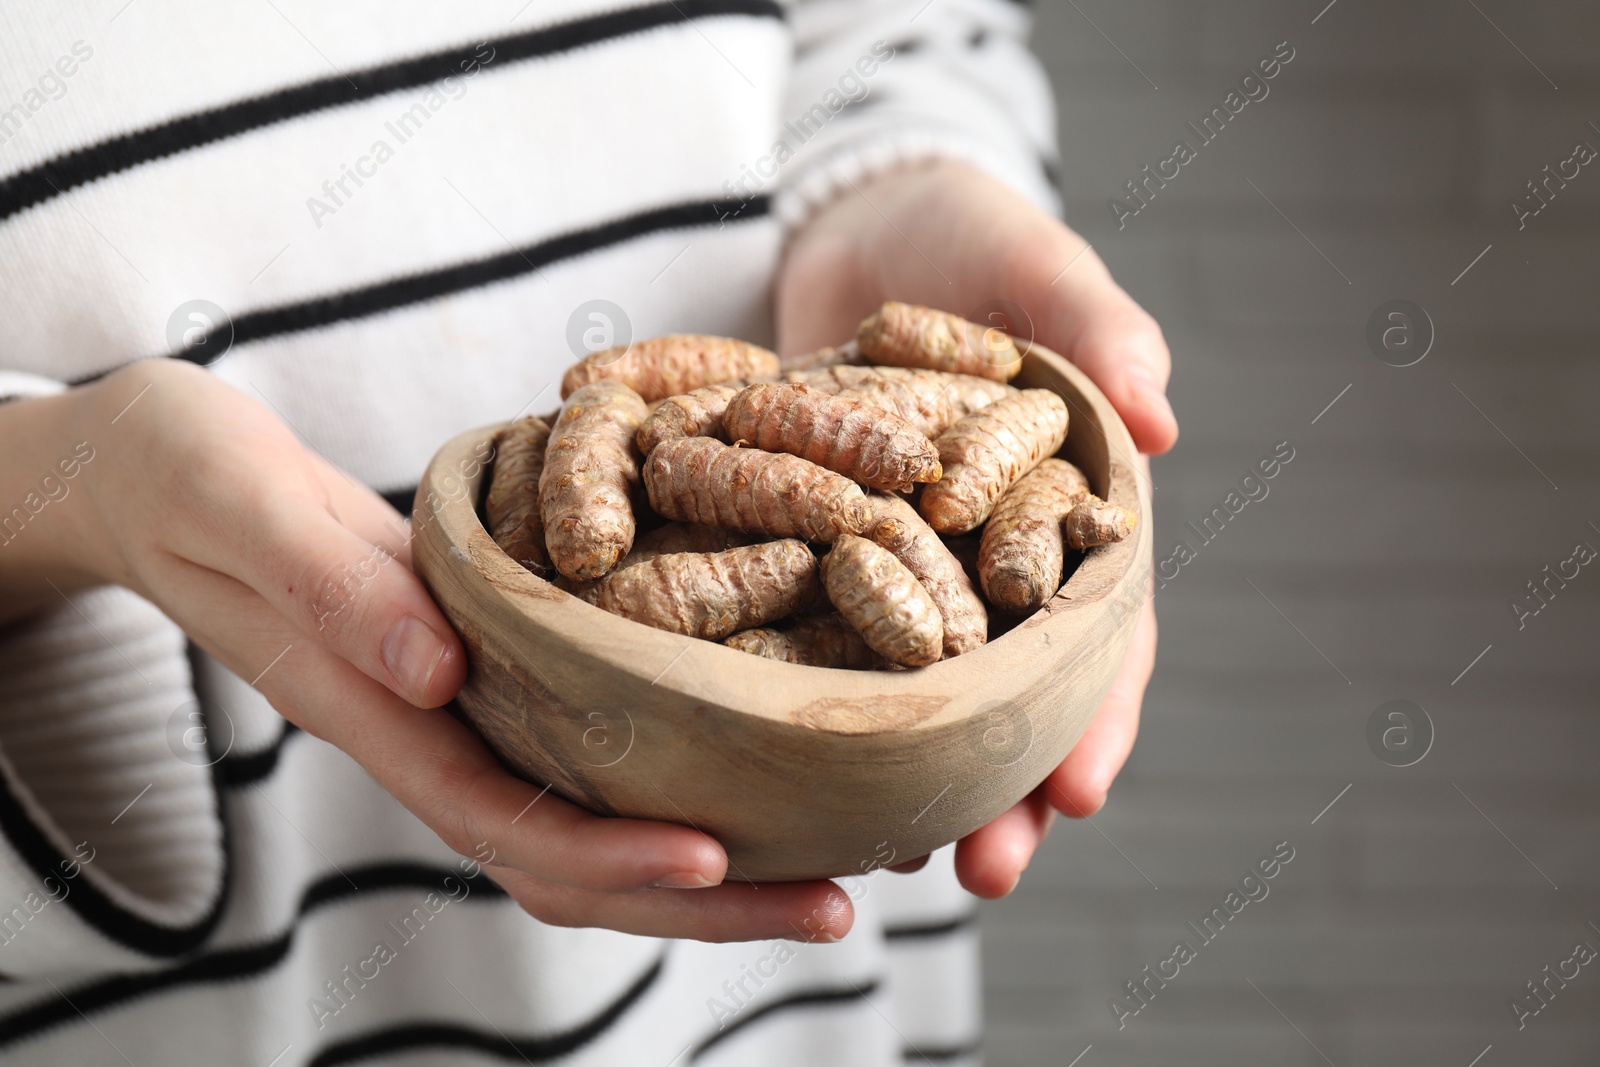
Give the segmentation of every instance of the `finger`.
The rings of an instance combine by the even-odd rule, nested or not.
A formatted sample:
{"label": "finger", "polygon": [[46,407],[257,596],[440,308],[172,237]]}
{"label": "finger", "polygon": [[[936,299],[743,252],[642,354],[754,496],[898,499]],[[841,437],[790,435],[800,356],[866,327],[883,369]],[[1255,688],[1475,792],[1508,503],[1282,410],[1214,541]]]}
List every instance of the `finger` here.
{"label": "finger", "polygon": [[552,925],[575,927],[601,927],[644,936],[726,942],[784,939],[807,942],[834,942],[844,937],[853,925],[854,911],[848,896],[832,882],[765,883],[758,885],[734,882],[695,892],[658,888],[634,893],[597,893],[548,882],[514,872],[492,871],[491,875],[530,915]]}
{"label": "finger", "polygon": [[386,550],[341,523],[340,518],[370,532],[397,518],[381,498],[363,496],[336,476],[305,487],[286,477],[266,491],[245,491],[229,499],[225,490],[209,485],[204,491],[218,500],[225,536],[188,546],[195,561],[244,581],[303,632],[409,702],[422,707],[436,707],[453,697],[465,679],[465,655],[460,642],[418,579]]}
{"label": "finger", "polygon": [[[935,271],[923,256],[895,256],[892,265],[877,272],[893,281],[880,288],[942,305],[970,316],[972,308],[1001,297],[1020,306],[1031,322],[1032,336],[1078,365],[1110,399],[1142,452],[1162,452],[1174,445],[1179,428],[1164,392],[1170,373],[1170,354],[1158,324],[1116,283],[1098,255],[1079,236],[1018,193],[965,166],[954,164],[927,170],[909,184],[942,188],[931,203],[948,203],[952,196],[964,204],[982,204],[981,215],[971,211],[944,212],[935,217],[927,209],[929,202],[913,192],[901,201],[901,226],[915,232],[928,258],[949,268]],[[1013,328],[1028,333],[1029,324],[1018,323]]]}
{"label": "finger", "polygon": [[[570,885],[602,891],[630,891],[658,885],[711,886],[723,880],[727,860],[720,846],[698,831],[675,824],[595,816],[549,792],[508,774],[474,733],[452,716],[410,705],[323,646],[307,641],[260,596],[237,580],[182,561],[172,561],[163,574],[163,587],[175,593],[169,614],[209,652],[242,677],[255,677],[270,662],[271,670],[257,678],[257,687],[287,719],[351,755],[384,787],[458,853],[472,857],[493,849],[495,863]],[[218,618],[230,621],[224,633],[214,626]]]}
{"label": "finger", "polygon": [[1032,336],[1080,366],[1106,394],[1142,451],[1163,452],[1177,440],[1177,423],[1164,394],[1171,360],[1159,327],[1112,279],[1107,268],[1081,238],[1020,194],[965,164],[946,163],[887,172],[852,194],[840,197],[799,233],[786,258],[777,297],[777,324],[787,346],[801,351],[821,340],[833,343],[848,316],[865,314],[865,304],[885,297],[938,306],[969,316],[1000,298],[1019,305],[1032,321]]}
{"label": "finger", "polygon": [[495,851],[495,863],[576,887],[612,892],[659,886],[706,887],[722,882],[728,862],[720,846],[700,831],[670,823],[594,816],[550,792],[509,775],[476,736],[452,717],[406,705],[354,671],[345,670],[347,688],[369,699],[333,702],[354,714],[341,713],[322,727],[327,740],[353,755],[382,785],[462,855],[487,847]]}
{"label": "finger", "polygon": [[1036,850],[1047,834],[1054,813],[1040,790],[1035,791],[997,818],[961,840],[956,847],[955,866],[959,881],[970,893],[985,899],[1001,898],[1013,890]]}
{"label": "finger", "polygon": [[1099,256],[1076,235],[1057,225],[1055,240],[1032,246],[1041,250],[1029,254],[1017,283],[1018,303],[1033,316],[1036,339],[1068,358],[1094,381],[1121,416],[1137,448],[1146,453],[1163,453],[1175,444],[1178,434],[1177,420],[1165,394],[1171,368],[1170,352],[1159,325],[1113,279]]}
{"label": "finger", "polygon": [[1105,699],[1085,733],[1065,759],[1046,779],[1045,787],[1051,804],[1065,815],[1080,817],[1094,814],[1103,806],[1108,790],[1130,754],[1136,738],[1144,692],[1153,669],[1157,640],[1157,630],[1153,601],[1146,601],[1127,653]]}
{"label": "finger", "polygon": [[914,873],[925,867],[930,857],[928,854],[919,858],[886,868],[895,873],[905,874]]}
{"label": "finger", "polygon": [[384,549],[393,559],[409,569],[411,562],[409,513],[398,512],[383,496],[319,456],[312,456],[316,475],[328,493],[328,510],[340,523],[365,540]]}

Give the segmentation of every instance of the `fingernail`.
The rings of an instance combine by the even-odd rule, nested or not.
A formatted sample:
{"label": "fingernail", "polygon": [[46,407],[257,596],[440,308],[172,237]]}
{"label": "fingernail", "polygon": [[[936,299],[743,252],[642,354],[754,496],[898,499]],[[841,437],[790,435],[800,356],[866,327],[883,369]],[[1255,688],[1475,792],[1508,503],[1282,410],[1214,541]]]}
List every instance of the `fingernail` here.
{"label": "fingernail", "polygon": [[837,943],[842,939],[831,933],[824,932],[819,934],[810,936],[797,933],[783,935],[783,939],[800,943],[817,944],[830,944]]}
{"label": "fingernail", "polygon": [[691,871],[670,873],[658,879],[652,884],[652,888],[693,889],[708,888],[717,884],[698,872]]}
{"label": "fingernail", "polygon": [[1157,413],[1175,421],[1175,415],[1162,387],[1158,384],[1152,372],[1145,366],[1136,363],[1128,366],[1127,377],[1130,386],[1140,400],[1153,409]]}
{"label": "fingernail", "polygon": [[393,625],[383,640],[381,652],[385,666],[412,697],[422,699],[446,651],[446,645],[433,630],[414,615],[406,615]]}

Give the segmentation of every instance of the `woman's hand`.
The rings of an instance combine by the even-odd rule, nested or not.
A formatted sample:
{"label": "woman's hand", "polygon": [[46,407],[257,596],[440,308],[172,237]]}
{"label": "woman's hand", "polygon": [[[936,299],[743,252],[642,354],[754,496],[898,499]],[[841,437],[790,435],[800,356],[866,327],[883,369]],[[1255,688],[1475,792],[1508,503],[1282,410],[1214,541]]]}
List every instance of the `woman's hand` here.
{"label": "woman's hand", "polygon": [[[595,817],[504,772],[478,738],[441,708],[464,682],[465,658],[458,639],[409,567],[405,525],[382,499],[310,451],[264,406],[204,371],[179,362],[151,361],[132,365],[87,388],[59,397],[20,403],[0,424],[2,439],[54,436],[93,443],[97,455],[78,475],[82,506],[61,506],[49,538],[34,541],[36,579],[0,560],[0,587],[22,589],[51,576],[63,589],[107,582],[124,585],[157,604],[205,650],[261,691],[285,718],[345,751],[458,853],[493,857],[493,875],[527,911],[546,922],[706,940],[842,937],[852,918],[847,896],[829,882],[776,886],[721,885],[727,862],[721,846],[695,830],[671,824]],[[54,455],[53,439],[38,454]]]}
{"label": "woman's hand", "polygon": [[[1114,405],[1142,453],[1163,453],[1175,443],[1179,429],[1164,392],[1170,369],[1169,353],[1158,325],[1113,281],[1103,263],[1081,237],[1004,186],[968,166],[938,163],[890,172],[843,194],[817,213],[792,239],[775,289],[778,342],[783,354],[805,352],[853,336],[857,323],[886,299],[928,305],[971,316],[999,300],[1021,308],[1035,339],[1071,360],[1091,377]],[[1047,832],[1055,809],[1074,817],[1096,812],[1133,746],[1144,691],[1153,667],[1157,632],[1153,608],[1147,601],[1119,675],[1086,733],[1066,759],[1030,797],[958,844],[956,866],[964,887],[982,897],[1002,896],[1012,889]]]}

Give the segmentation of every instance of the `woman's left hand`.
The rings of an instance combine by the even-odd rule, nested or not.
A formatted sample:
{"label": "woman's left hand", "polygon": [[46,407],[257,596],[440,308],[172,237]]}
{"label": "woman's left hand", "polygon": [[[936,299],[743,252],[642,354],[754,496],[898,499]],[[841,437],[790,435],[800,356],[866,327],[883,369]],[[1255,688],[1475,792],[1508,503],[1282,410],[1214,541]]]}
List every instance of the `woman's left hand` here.
{"label": "woman's left hand", "polygon": [[[1171,369],[1169,353],[1159,326],[1113,281],[1104,264],[1082,238],[1006,186],[962,163],[939,162],[888,172],[845,192],[816,213],[792,238],[777,280],[775,300],[779,348],[785,354],[800,353],[852,337],[859,321],[888,299],[943,308],[973,318],[999,300],[1020,309],[1034,338],[1072,361],[1093,380],[1115,407],[1142,453],[1163,453],[1175,443],[1179,427],[1163,392]],[[958,844],[955,865],[963,886],[981,898],[1009,894],[1047,833],[1055,811],[1080,818],[1097,812],[1134,743],[1143,693],[1153,668],[1157,634],[1153,606],[1146,601],[1125,660],[1102,706],[1078,744],[1032,795]]]}

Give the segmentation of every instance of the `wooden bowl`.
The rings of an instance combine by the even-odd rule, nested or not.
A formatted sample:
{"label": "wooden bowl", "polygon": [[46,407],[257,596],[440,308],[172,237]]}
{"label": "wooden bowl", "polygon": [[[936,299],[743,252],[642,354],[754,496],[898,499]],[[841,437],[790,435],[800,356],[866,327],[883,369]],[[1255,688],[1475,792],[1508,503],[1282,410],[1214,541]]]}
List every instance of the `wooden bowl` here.
{"label": "wooden bowl", "polygon": [[1132,466],[1135,451],[1127,431],[1098,388],[1063,358],[1033,344],[1016,385],[1051,388],[1068,402],[1071,428],[1061,455],[1084,469],[1095,492],[1139,514],[1135,537],[1088,553],[1061,590],[1039,612],[985,646],[926,668],[891,672],[856,672],[791,665],[655,629],[604,612],[535,577],[504,554],[487,533],[477,511],[496,425],[461,434],[439,449],[419,486],[414,507],[413,566],[465,643],[470,669],[457,708],[515,772],[598,814],[672,821],[701,829],[727,848],[730,878],[775,881],[857,874],[922,856],[984,825],[1029,793],[1066,756],[1106,694],[1130,639],[1150,581],[1151,540],[1147,492]]}

